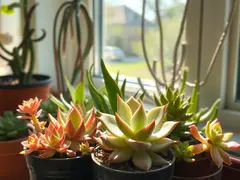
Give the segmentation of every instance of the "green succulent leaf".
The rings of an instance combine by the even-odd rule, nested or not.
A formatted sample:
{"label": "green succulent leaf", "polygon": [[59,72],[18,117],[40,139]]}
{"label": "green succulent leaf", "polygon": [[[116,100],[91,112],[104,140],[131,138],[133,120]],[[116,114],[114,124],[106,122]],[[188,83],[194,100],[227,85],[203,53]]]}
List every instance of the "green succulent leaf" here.
{"label": "green succulent leaf", "polygon": [[161,106],[160,102],[154,93],[154,99],[155,103],[157,106]]}
{"label": "green succulent leaf", "polygon": [[122,163],[127,161],[132,157],[133,153],[133,151],[129,148],[121,148],[123,149],[116,150],[111,153],[108,159],[111,163]]}
{"label": "green succulent leaf", "polygon": [[91,74],[93,66],[93,64],[88,72],[87,70],[87,74],[88,86],[92,99],[96,108],[100,110],[101,112],[108,113],[109,113],[110,115],[111,111],[108,106],[104,98],[98,91],[94,85],[92,81]]}
{"label": "green succulent leaf", "polygon": [[106,88],[108,95],[109,101],[112,109],[114,113],[117,112],[117,93],[122,99],[122,94],[117,84],[113,78],[111,76],[107,70],[103,60],[101,60],[101,67],[104,80]]}
{"label": "green succulent leaf", "polygon": [[137,140],[145,140],[149,138],[153,131],[155,127],[155,121],[150,122],[147,126],[146,126],[142,129],[141,129],[135,133],[135,136]]}
{"label": "green succulent leaf", "polygon": [[115,118],[115,116],[109,114],[101,113],[101,114],[99,118],[99,119],[110,133],[118,137],[123,137],[123,132],[118,128]]}
{"label": "green succulent leaf", "polygon": [[187,76],[188,70],[185,68],[183,71],[183,78],[180,89],[180,94],[182,94],[184,92],[186,84]]}
{"label": "green succulent leaf", "polygon": [[134,132],[136,132],[145,127],[148,123],[148,121],[146,113],[142,103],[141,103],[139,107],[133,115],[131,121],[130,120],[130,125],[132,128]]}
{"label": "green succulent leaf", "polygon": [[68,108],[60,101],[54,96],[51,94],[50,93],[49,97],[52,102],[53,102],[61,109],[65,112],[69,111],[68,110]]}
{"label": "green succulent leaf", "polygon": [[85,98],[85,90],[84,81],[82,81],[82,82],[78,84],[74,93],[74,98],[75,96],[74,100],[75,100],[74,104],[82,104],[84,102]]}
{"label": "green succulent leaf", "polygon": [[177,142],[175,142],[172,140],[168,138],[164,138],[154,141],[151,142],[152,145],[150,151],[155,152],[164,152],[164,151],[169,149]]}
{"label": "green succulent leaf", "polygon": [[219,104],[221,100],[219,99],[217,99],[208,111],[203,115],[201,117],[199,121],[200,123],[203,122],[208,119],[213,115],[214,118],[217,114],[217,109]]}
{"label": "green succulent leaf", "polygon": [[159,155],[155,153],[151,152],[149,152],[150,157],[151,157],[153,167],[154,166],[160,166],[166,164],[168,164],[168,161],[167,161]]}
{"label": "green succulent leaf", "polygon": [[64,80],[65,78],[65,82],[68,88],[69,92],[71,96],[71,98],[74,103],[75,104],[76,104],[75,95],[75,89],[71,84],[67,77],[65,76]]}
{"label": "green succulent leaf", "polygon": [[149,170],[152,165],[152,161],[151,158],[147,152],[143,151],[138,151],[134,153],[132,160],[135,166],[142,170],[146,170],[145,171]]}
{"label": "green succulent leaf", "polygon": [[199,90],[196,82],[195,85],[195,86],[193,90],[191,98],[190,107],[189,107],[187,112],[190,113],[195,113],[197,110],[199,95]]}
{"label": "green succulent leaf", "polygon": [[121,91],[123,99],[125,99],[125,92],[126,82],[127,82],[125,78],[121,87]]}
{"label": "green succulent leaf", "polygon": [[153,134],[152,135],[149,139],[151,141],[157,140],[162,138],[168,136],[177,125],[180,122],[168,121],[164,123],[159,131]]}
{"label": "green succulent leaf", "polygon": [[134,133],[131,127],[123,120],[122,119],[116,112],[115,119],[116,117],[116,122],[118,127],[122,132],[125,136],[132,138],[134,137]]}
{"label": "green succulent leaf", "polygon": [[128,104],[123,101],[119,95],[117,95],[117,114],[128,124],[130,124],[130,121],[132,117],[132,112]]}
{"label": "green succulent leaf", "polygon": [[133,115],[137,110],[139,108],[140,104],[135,98],[131,97],[127,100],[127,103],[129,106],[132,112]]}
{"label": "green succulent leaf", "polygon": [[146,91],[146,90],[143,92],[142,93],[139,97],[140,100],[143,100],[144,96],[145,98]]}
{"label": "green succulent leaf", "polygon": [[169,103],[170,102],[172,101],[174,97],[173,92],[171,86],[170,86],[168,87],[167,88],[166,93],[166,97]]}
{"label": "green succulent leaf", "polygon": [[160,97],[161,106],[162,105],[166,105],[168,103],[168,99],[163,95],[165,94],[161,94]]}
{"label": "green succulent leaf", "polygon": [[149,142],[139,141],[131,139],[126,139],[126,143],[133,149],[136,151],[145,151],[150,149],[151,147],[151,143]]}

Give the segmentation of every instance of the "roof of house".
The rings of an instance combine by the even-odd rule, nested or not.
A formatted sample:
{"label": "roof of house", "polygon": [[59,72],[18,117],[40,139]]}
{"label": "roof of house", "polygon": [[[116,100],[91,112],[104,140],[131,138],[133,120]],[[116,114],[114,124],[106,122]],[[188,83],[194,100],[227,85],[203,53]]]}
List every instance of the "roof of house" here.
{"label": "roof of house", "polygon": [[[141,20],[142,16],[141,15],[130,8],[126,6],[105,6],[105,13],[107,20],[104,22],[107,24],[115,25],[120,24],[126,26],[141,26]],[[154,27],[158,25],[154,22],[150,21],[145,18],[145,26],[150,27]]]}

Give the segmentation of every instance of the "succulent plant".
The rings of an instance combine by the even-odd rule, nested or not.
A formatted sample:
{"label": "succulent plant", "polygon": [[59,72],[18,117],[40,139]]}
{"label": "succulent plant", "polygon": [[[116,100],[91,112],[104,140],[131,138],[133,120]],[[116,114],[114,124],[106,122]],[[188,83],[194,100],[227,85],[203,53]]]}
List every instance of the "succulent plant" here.
{"label": "succulent plant", "polygon": [[27,122],[23,121],[19,121],[13,113],[9,111],[6,111],[0,119],[0,141],[12,140],[15,139],[20,138],[26,136],[28,131],[27,130]]}
{"label": "succulent plant", "polygon": [[210,152],[211,158],[219,168],[223,163],[223,162],[227,164],[227,165],[231,165],[231,159],[227,152],[224,151],[240,150],[240,144],[234,141],[226,142],[232,137],[233,133],[223,133],[222,130],[221,126],[218,120],[213,120],[215,121],[208,121],[205,128],[205,137],[202,136],[195,125],[190,125],[190,130],[194,138],[201,142],[200,144],[193,145],[189,146],[189,150],[190,150],[195,154],[199,154],[205,152]]}
{"label": "succulent plant", "polygon": [[[76,106],[78,107],[73,107],[68,113],[66,116],[59,108],[58,112],[57,119],[59,123],[63,128],[67,136],[67,139],[71,142],[70,149],[71,149],[76,152],[77,150],[78,152],[81,146],[81,143],[91,140],[91,137],[95,131],[96,125],[97,127],[97,122],[95,116],[95,109],[93,108],[86,114],[83,113],[81,106]],[[54,122],[56,121],[54,117],[50,115],[49,114],[49,118]],[[82,147],[82,148],[87,150],[88,152],[91,149],[87,149]],[[87,145],[86,143],[85,146]]]}
{"label": "succulent plant", "polygon": [[[113,79],[107,69],[105,65],[103,60],[101,60],[101,71],[103,76],[104,82],[104,86],[100,88],[97,88],[94,84],[92,78],[92,71],[93,65],[87,73],[88,86],[90,94],[91,94],[92,100],[95,107],[102,112],[110,114],[115,114],[116,111],[117,113],[117,96],[119,96],[123,99],[125,100],[126,98],[125,91],[126,83],[126,79],[123,80],[121,87],[120,88],[119,81],[119,73],[117,74],[116,79]],[[138,97],[143,100],[145,94],[144,92]],[[137,92],[134,96],[134,97],[138,96],[139,92],[138,90]]]}
{"label": "succulent plant", "polygon": [[39,100],[36,96],[33,100],[31,97],[28,101],[23,101],[22,105],[18,105],[19,109],[17,109],[18,112],[23,114],[25,115],[19,116],[16,118],[23,119],[27,119],[31,120],[31,124],[32,123],[34,127],[37,132],[42,132],[44,128],[45,122],[39,122],[38,118],[41,114],[42,110],[40,109],[38,112],[38,108],[39,108],[42,101],[43,100]]}
{"label": "succulent plant", "polygon": [[188,141],[181,142],[181,140],[179,143],[174,145],[173,148],[174,154],[177,160],[182,160],[188,162],[193,162],[195,161],[194,156],[194,155],[190,149],[189,150],[189,146],[190,146]]}
{"label": "succulent plant", "polygon": [[153,166],[159,166],[168,162],[161,157],[158,153],[165,151],[172,147],[175,143],[177,142],[165,137],[168,136],[178,123],[178,122],[169,121],[165,122],[165,113],[167,106],[156,107],[156,108],[151,109],[147,114],[145,110],[142,102],[132,97],[125,103],[120,96],[117,96],[117,111],[115,115],[108,114],[104,113],[100,113],[99,120],[107,130],[104,132],[98,131],[94,138],[99,145],[101,147],[106,150],[112,150],[112,151],[108,159],[109,163],[120,163],[125,162],[132,159],[134,165],[138,168],[142,170],[149,170]]}
{"label": "succulent plant", "polygon": [[38,154],[42,158],[48,158],[53,157],[56,153],[65,154],[68,156],[75,156],[78,151],[83,154],[90,152],[93,148],[89,146],[88,140],[89,142],[92,138],[93,133],[94,134],[97,122],[95,116],[95,109],[93,108],[86,113],[83,110],[81,105],[77,105],[70,109],[66,114],[59,109],[57,113],[57,120],[49,113],[49,118],[50,122],[47,128],[45,126],[45,122],[39,122],[39,117],[41,114],[41,110],[37,110],[40,106],[41,101],[37,98],[26,101],[25,100],[21,106],[20,104],[18,111],[25,114],[24,116],[17,116],[21,119],[30,119],[32,124],[35,128],[35,134],[31,133],[27,141],[21,142],[25,149],[21,154],[27,155],[34,152]]}
{"label": "succulent plant", "polygon": [[42,103],[41,101],[40,109],[42,109],[42,112],[41,117],[45,118],[46,116],[47,118],[48,114],[50,114],[54,116],[55,118],[57,114],[57,111],[58,107],[53,101],[49,100],[47,102],[43,101]]}
{"label": "succulent plant", "polygon": [[217,115],[218,107],[218,105],[220,101],[220,99],[216,100],[208,111],[207,108],[200,108],[199,112],[197,109],[199,92],[197,84],[194,89],[193,89],[191,97],[186,96],[184,93],[185,86],[187,75],[187,70],[185,70],[184,73],[183,77],[184,77],[180,88],[174,88],[171,86],[167,86],[165,91],[159,92],[159,97],[158,99],[156,95],[154,95],[155,104],[158,106],[162,106],[168,104],[167,115],[167,120],[173,121],[177,121],[181,122],[178,125],[171,134],[172,138],[176,137],[180,137],[180,139],[188,139],[191,134],[189,131],[189,125],[198,125],[198,124],[210,119],[215,119]]}

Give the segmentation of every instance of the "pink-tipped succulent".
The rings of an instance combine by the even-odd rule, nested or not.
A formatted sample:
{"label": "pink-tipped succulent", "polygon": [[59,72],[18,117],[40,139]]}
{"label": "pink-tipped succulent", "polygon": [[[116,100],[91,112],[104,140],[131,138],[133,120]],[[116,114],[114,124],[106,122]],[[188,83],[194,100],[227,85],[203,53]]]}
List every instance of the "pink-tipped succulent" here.
{"label": "pink-tipped succulent", "polygon": [[23,101],[22,105],[19,105],[17,111],[24,114],[23,116],[18,116],[19,119],[27,119],[31,120],[32,123],[34,127],[37,132],[42,132],[44,128],[45,123],[43,122],[40,123],[38,120],[38,118],[40,115],[42,111],[43,110],[38,110],[38,109],[40,106],[42,100],[39,100],[36,96],[33,100],[32,98],[27,101]]}
{"label": "pink-tipped succulent", "polygon": [[[76,152],[77,151],[82,150],[89,151],[93,149],[91,148],[90,148],[86,142],[92,139],[91,137],[95,131],[95,129],[97,122],[95,116],[95,109],[93,108],[88,112],[84,115],[81,113],[85,112],[81,110],[79,105],[77,108],[76,106],[71,109],[70,110],[66,116],[59,108],[57,118],[59,123],[63,128],[67,136],[67,139],[71,141],[70,149],[71,149]],[[51,116],[49,116],[52,121],[56,120]],[[83,143],[82,145],[80,144]]]}
{"label": "pink-tipped succulent", "polygon": [[21,106],[20,104],[18,111],[25,114],[19,117],[21,119],[30,119],[36,131],[29,136],[27,141],[21,142],[25,149],[20,153],[26,155],[36,152],[41,158],[48,158],[52,157],[57,153],[61,153],[71,157],[76,155],[77,152],[85,153],[93,150],[93,147],[90,147],[89,142],[92,138],[92,136],[95,132],[96,127],[97,123],[95,116],[95,109],[93,108],[87,113],[82,109],[81,105],[76,105],[65,115],[59,108],[57,115],[57,120],[49,113],[49,118],[50,122],[47,128],[45,128],[45,122],[39,122],[38,119],[41,113],[41,110],[38,111],[41,101],[37,98],[26,101],[25,100]]}
{"label": "pink-tipped succulent", "polygon": [[236,142],[233,141],[227,142],[232,136],[234,134],[230,133],[223,133],[222,130],[221,126],[218,120],[215,120],[211,123],[208,121],[205,128],[205,137],[202,136],[195,125],[191,125],[190,128],[191,133],[195,139],[196,139],[202,143],[196,145],[192,145],[188,148],[195,154],[199,154],[206,151],[209,151],[212,159],[219,168],[224,163],[228,164],[226,165],[231,165],[231,159],[228,153],[224,151],[229,151],[236,150],[240,149],[240,144]]}
{"label": "pink-tipped succulent", "polygon": [[165,121],[165,114],[167,106],[156,107],[156,108],[151,109],[147,114],[144,108],[142,102],[131,97],[126,103],[118,95],[117,104],[117,112],[114,116],[109,114],[101,113],[99,119],[100,121],[106,129],[106,132],[98,131],[94,138],[101,148],[112,151],[108,159],[110,163],[120,163],[125,162],[131,159],[136,167],[142,170],[149,170],[153,166],[159,166],[168,163],[166,160],[161,157],[158,153],[166,151],[173,146],[177,142],[165,137],[168,136],[178,123],[178,122],[169,121]]}
{"label": "pink-tipped succulent", "polygon": [[20,154],[27,155],[32,153],[33,152],[39,151],[42,148],[39,137],[35,134],[31,134],[30,136],[29,134],[27,141],[23,141],[21,144],[23,145],[24,149],[24,151],[20,152]]}
{"label": "pink-tipped succulent", "polygon": [[56,120],[52,119],[51,118],[51,122],[49,124],[48,128],[45,129],[45,133],[43,134],[40,133],[40,142],[43,148],[43,154],[42,152],[39,156],[43,158],[49,158],[55,155],[56,152],[62,153],[66,153],[69,156],[75,156],[76,153],[69,149],[71,142],[68,140],[66,140],[66,135],[63,128]]}

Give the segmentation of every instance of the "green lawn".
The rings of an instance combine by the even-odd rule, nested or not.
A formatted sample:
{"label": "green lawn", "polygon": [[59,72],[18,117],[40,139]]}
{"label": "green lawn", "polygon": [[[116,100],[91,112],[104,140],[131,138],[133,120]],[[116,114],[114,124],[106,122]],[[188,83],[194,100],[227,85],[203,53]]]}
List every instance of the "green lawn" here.
{"label": "green lawn", "polygon": [[[117,74],[118,70],[121,76],[122,75],[133,77],[139,77],[143,79],[146,79],[153,80],[153,78],[150,73],[147,67],[147,65],[145,61],[137,61],[135,62],[115,62],[113,63],[105,62],[108,70],[111,74]],[[171,61],[167,61],[167,63],[165,67],[165,68],[167,72],[167,79],[170,80],[171,75],[169,67],[167,69],[166,67],[170,65],[168,64],[171,64]],[[158,74],[160,74],[159,69],[160,71],[160,64],[158,64],[157,69]]]}
{"label": "green lawn", "polygon": [[151,75],[150,74],[145,61],[139,61],[137,62],[124,62],[110,63],[106,63],[106,66],[108,70],[111,74],[117,74],[118,70],[121,76],[122,75],[134,77],[139,77],[143,79],[152,79]]}

